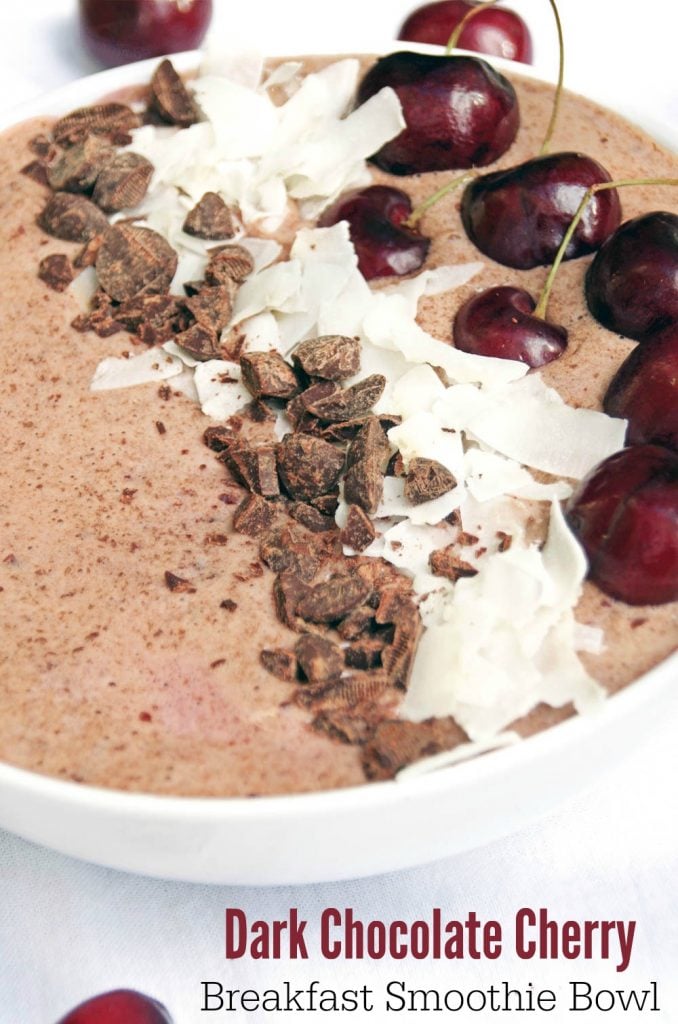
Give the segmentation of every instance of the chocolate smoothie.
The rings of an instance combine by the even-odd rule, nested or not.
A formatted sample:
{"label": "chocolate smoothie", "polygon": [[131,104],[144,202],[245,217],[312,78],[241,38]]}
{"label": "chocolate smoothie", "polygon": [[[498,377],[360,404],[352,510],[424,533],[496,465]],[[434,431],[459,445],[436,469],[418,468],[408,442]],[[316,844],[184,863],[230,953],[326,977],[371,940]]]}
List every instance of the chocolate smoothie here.
{"label": "chocolate smoothie", "polygon": [[[46,118],[19,125],[4,134],[0,162],[0,405],[3,417],[2,541],[0,545],[0,759],[22,768],[81,783],[161,794],[214,796],[257,795],[330,789],[365,783],[362,744],[313,727],[314,711],[295,699],[300,684],[279,679],[262,664],[261,651],[292,649],[299,637],[278,619],[273,595],[274,573],[260,560],[260,540],[233,530],[233,513],[247,493],[202,441],[205,428],[215,424],[170,381],[103,393],[89,390],[95,368],[104,357],[144,350],[125,332],[104,339],[70,327],[80,310],[72,292],[49,290],[37,275],[38,262],[51,253],[75,254],[81,246],[49,237],[35,223],[49,193],[20,170],[33,158],[28,142],[51,127]],[[570,331],[567,353],[541,374],[573,406],[599,408],[608,380],[634,345],[596,325],[585,308],[582,284],[589,257],[563,264],[550,305],[550,317]],[[604,629],[605,651],[581,656],[591,674],[613,693],[671,654],[678,636],[676,604],[644,609],[615,602],[587,583],[576,619]],[[676,175],[675,158],[638,129],[583,98],[565,94],[552,151],[577,149],[599,160],[616,177]],[[455,291],[421,300],[419,323],[437,338],[449,341],[451,320],[456,308],[478,288],[511,283],[538,294],[546,271],[511,271],[485,260],[481,275]],[[460,224],[458,195],[450,195],[426,216],[425,230],[433,239],[427,267],[478,260]],[[537,153],[549,114],[552,89],[516,77],[522,125],[516,142],[496,166],[511,166]],[[647,210],[674,208],[676,199],[668,187],[626,189],[621,196],[625,220]],[[441,172],[397,181],[418,202],[451,177]],[[517,727],[527,735],[572,712],[541,706]],[[383,714],[397,718],[396,697]],[[372,171],[375,182],[392,182],[388,175]]]}

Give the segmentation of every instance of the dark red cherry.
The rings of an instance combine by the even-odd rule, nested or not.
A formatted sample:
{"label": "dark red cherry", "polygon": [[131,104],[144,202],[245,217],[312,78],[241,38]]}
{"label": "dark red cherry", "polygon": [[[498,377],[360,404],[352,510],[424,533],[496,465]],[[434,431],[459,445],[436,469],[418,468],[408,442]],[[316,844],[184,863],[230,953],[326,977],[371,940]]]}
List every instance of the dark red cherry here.
{"label": "dark red cherry", "polygon": [[387,276],[402,276],[418,270],[425,261],[431,241],[417,231],[407,227],[402,223],[412,214],[412,204],[408,195],[403,191],[386,186],[376,185],[342,195],[322,216],[319,222],[320,227],[327,227],[344,220],[348,222],[350,235],[358,257],[358,267],[367,280]]}
{"label": "dark red cherry", "polygon": [[[611,181],[607,172],[597,161],[578,153],[566,152],[537,157],[512,168],[480,176],[467,185],[462,197],[461,208],[462,221],[469,238],[485,255],[506,266],[523,269],[551,263],[587,189],[595,183]],[[564,257],[571,259],[596,250],[619,224],[621,213],[617,189],[608,189],[592,195]]]}
{"label": "dark red cherry", "polygon": [[567,513],[568,522],[581,543],[589,560],[589,576],[606,594],[630,604],[660,604],[678,599],[678,454],[662,447],[651,445],[639,445],[624,449],[602,462],[582,483],[569,502]]}
{"label": "dark red cherry", "polygon": [[358,91],[358,106],[385,87],[392,87],[399,97],[407,127],[394,139],[386,144],[372,157],[372,161],[384,170],[399,175],[484,165],[491,163],[507,150],[515,138],[519,125],[518,103],[513,85],[480,58],[457,56],[436,56],[403,51],[391,54],[378,60],[364,77]]}
{"label": "dark red cherry", "polygon": [[461,306],[456,315],[453,327],[453,337],[456,348],[469,353],[521,361],[532,367],[541,366],[558,358],[564,351],[567,345],[567,329],[532,315],[537,304],[525,289],[503,286],[487,289],[474,296]]}
{"label": "dark red cherry", "polygon": [[[531,64],[533,54],[532,41],[528,27],[520,16],[510,9],[493,6],[486,8],[469,20],[457,41],[460,48]],[[470,0],[439,0],[419,7],[406,19],[398,34],[398,39],[431,44],[446,45],[456,27],[468,11],[481,5]]]}
{"label": "dark red cherry", "polygon": [[627,443],[632,444],[650,443],[664,445],[678,451],[678,326],[674,326],[636,347],[622,364],[610,384],[604,399],[604,410],[608,415],[628,419]]}
{"label": "dark red cherry", "polygon": [[658,211],[645,214],[622,224],[603,245],[587,271],[585,286],[587,304],[592,315],[605,327],[631,338],[642,340],[669,325],[678,323],[678,216],[673,213]]}
{"label": "dark red cherry", "polygon": [[116,990],[93,997],[72,1010],[61,1019],[57,1024],[172,1024],[172,1020],[166,1008],[156,1001],[138,992],[130,990]]}
{"label": "dark red cherry", "polygon": [[107,66],[115,66],[138,60],[196,48],[204,38],[212,16],[212,0],[79,0],[79,9],[81,33],[85,46],[96,59]]}

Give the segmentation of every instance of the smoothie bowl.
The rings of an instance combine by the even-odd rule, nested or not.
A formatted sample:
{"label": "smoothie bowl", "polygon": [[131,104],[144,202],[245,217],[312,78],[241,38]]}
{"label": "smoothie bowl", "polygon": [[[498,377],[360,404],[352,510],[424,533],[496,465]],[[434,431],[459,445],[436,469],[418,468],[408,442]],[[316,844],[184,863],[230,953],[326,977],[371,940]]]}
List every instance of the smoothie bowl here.
{"label": "smoothie bowl", "polygon": [[[0,824],[38,842],[109,866],[195,881],[273,883],[341,878],[406,866],[474,845],[518,827],[612,763],[664,713],[664,693],[675,674],[676,604],[620,601],[586,579],[586,559],[565,518],[582,479],[624,445],[625,422],[600,412],[607,385],[636,344],[596,322],[583,299],[587,255],[562,264],[548,316],[569,332],[561,357],[529,373],[525,361],[474,354],[452,347],[451,323],[458,309],[485,289],[514,285],[538,295],[548,268],[510,269],[483,254],[466,236],[459,210],[464,182],[409,228],[400,212],[364,241],[347,204],[376,184],[380,196],[417,206],[461,171],[395,174],[366,160],[403,131],[402,107],[393,89],[379,89],[351,113],[357,86],[376,58],[227,61],[182,85],[169,66],[150,62],[92,76],[20,112],[5,139],[0,176],[3,243],[2,399],[6,441],[2,599],[3,635]],[[676,159],[651,138],[591,101],[566,94],[551,150],[590,153],[616,179],[669,177]],[[553,91],[522,68],[507,67],[521,114],[514,141],[488,170],[512,167],[537,155]],[[669,186],[646,185],[624,190],[623,220],[676,206]],[[188,53],[174,63],[193,77],[201,57]]]}

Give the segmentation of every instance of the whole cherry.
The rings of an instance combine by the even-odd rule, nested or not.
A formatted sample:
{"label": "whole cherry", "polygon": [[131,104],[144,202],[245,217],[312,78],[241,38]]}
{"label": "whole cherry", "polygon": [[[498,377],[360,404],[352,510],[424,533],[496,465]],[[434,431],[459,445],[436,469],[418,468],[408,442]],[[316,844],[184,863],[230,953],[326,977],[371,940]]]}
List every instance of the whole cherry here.
{"label": "whole cherry", "polygon": [[319,222],[320,227],[327,227],[343,220],[348,221],[350,236],[358,257],[358,267],[367,280],[385,276],[400,276],[414,272],[424,263],[430,247],[430,239],[404,224],[412,212],[412,202],[406,192],[387,186],[375,185],[348,193],[340,197],[322,216]]}
{"label": "whole cherry", "polygon": [[384,145],[371,159],[376,165],[392,174],[401,175],[486,165],[499,158],[513,142],[519,126],[518,100],[512,84],[482,59],[465,56],[436,56],[405,51],[399,51],[379,59],[365,75],[358,90],[357,105],[361,105],[384,87],[393,87],[401,102],[406,128],[394,139]]}
{"label": "whole cherry", "polygon": [[[483,253],[500,264],[519,269],[527,269],[552,262],[582,199],[591,185],[611,181],[608,173],[596,160],[578,153],[565,152],[536,157],[517,166],[478,177],[468,184],[462,197],[461,208],[462,221],[469,238]],[[595,194],[566,250],[565,259],[572,259],[596,250],[619,224],[622,215],[616,190],[611,189]]]}
{"label": "whole cherry", "polygon": [[470,0],[439,0],[419,7],[409,15],[399,31],[398,39],[445,46],[454,30],[469,11],[477,9],[477,13],[465,24],[457,40],[459,47],[525,63],[531,63],[533,54],[532,41],[528,27],[518,14],[506,8],[478,4]]}
{"label": "whole cherry", "polygon": [[566,329],[535,315],[536,302],[525,290],[507,286],[486,289],[470,299],[459,308],[454,321],[453,334],[455,346],[462,351],[475,354],[522,361],[534,369],[558,358],[566,348],[568,335]]}
{"label": "whole cherry", "polygon": [[627,444],[653,443],[666,446],[678,451],[678,325],[674,325],[635,348],[621,365],[610,383],[604,399],[603,408],[608,415],[627,419],[629,423],[627,433]]}
{"label": "whole cherry", "polygon": [[136,991],[121,989],[98,995],[82,1003],[61,1018],[58,1024],[172,1024],[172,1020],[167,1009],[155,1000]]}
{"label": "whole cherry", "polygon": [[667,326],[678,323],[678,216],[670,212],[656,211],[635,218],[623,224],[610,236],[597,254],[587,272],[585,286],[586,299],[590,312],[602,325],[620,334],[642,341]]}
{"label": "whole cherry", "polygon": [[584,480],[567,505],[567,518],[570,526],[582,545],[589,560],[589,576],[606,594],[632,605],[660,604],[678,599],[678,454],[666,448],[652,445],[640,445],[627,448],[605,460]]}
{"label": "whole cherry", "polygon": [[206,34],[212,15],[212,0],[79,0],[80,29],[85,46],[96,59],[107,66],[115,66],[146,58],[197,48]]}

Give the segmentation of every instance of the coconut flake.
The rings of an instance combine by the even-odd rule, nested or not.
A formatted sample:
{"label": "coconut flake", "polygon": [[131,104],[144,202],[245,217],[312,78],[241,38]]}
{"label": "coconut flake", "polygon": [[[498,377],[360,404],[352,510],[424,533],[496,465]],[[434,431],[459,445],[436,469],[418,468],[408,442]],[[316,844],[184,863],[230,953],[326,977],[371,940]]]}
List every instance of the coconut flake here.
{"label": "coconut flake", "polygon": [[199,401],[204,414],[218,420],[226,420],[237,412],[251,400],[251,394],[241,382],[241,370],[239,364],[230,361],[210,360],[199,364],[194,371],[194,381]]}
{"label": "coconut flake", "polygon": [[183,364],[181,360],[157,348],[151,348],[137,356],[130,358],[107,357],[98,364],[90,384],[91,391],[102,391],[130,387],[146,383],[154,383],[177,376],[183,371]]}
{"label": "coconut flake", "polygon": [[469,433],[489,447],[525,465],[558,476],[581,479],[595,466],[623,446],[627,422],[589,409],[576,408],[566,405],[555,390],[546,386],[540,378],[534,375],[496,395],[493,403],[471,418],[466,427]]}

